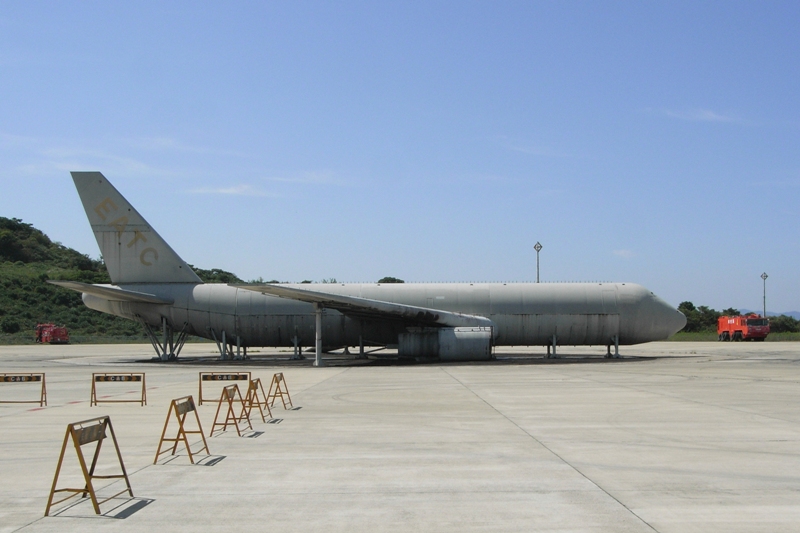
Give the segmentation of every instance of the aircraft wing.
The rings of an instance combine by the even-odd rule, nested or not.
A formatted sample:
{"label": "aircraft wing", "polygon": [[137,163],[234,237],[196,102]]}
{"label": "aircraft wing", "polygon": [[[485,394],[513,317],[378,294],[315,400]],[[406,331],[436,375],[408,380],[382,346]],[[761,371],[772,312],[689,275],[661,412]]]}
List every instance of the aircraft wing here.
{"label": "aircraft wing", "polygon": [[389,320],[403,322],[411,326],[444,327],[492,327],[494,323],[485,317],[445,311],[358,297],[341,295],[315,290],[301,289],[272,284],[228,284],[232,286],[274,296],[322,305],[324,307],[334,309],[346,315],[371,320]]}
{"label": "aircraft wing", "polygon": [[89,294],[112,301],[122,301],[172,305],[174,300],[165,299],[150,294],[118,288],[107,285],[96,285],[70,281],[63,281],[47,280],[49,283],[79,292]]}

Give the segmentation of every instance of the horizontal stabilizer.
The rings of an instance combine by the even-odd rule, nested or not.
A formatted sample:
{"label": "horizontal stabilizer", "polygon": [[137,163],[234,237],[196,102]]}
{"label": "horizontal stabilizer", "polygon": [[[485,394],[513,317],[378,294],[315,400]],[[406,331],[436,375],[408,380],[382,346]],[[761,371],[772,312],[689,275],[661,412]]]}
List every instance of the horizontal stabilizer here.
{"label": "horizontal stabilizer", "polygon": [[121,301],[172,305],[174,300],[161,298],[154,295],[118,288],[108,285],[95,285],[71,281],[62,281],[48,280],[49,283],[79,292],[89,294],[112,301]]}
{"label": "horizontal stabilizer", "polygon": [[495,324],[486,317],[451,312],[352,296],[348,296],[319,291],[295,288],[271,284],[229,284],[230,286],[254,291],[269,295],[322,305],[324,307],[334,309],[346,315],[363,318],[381,320],[393,320],[406,323],[411,326],[448,327],[491,327]]}

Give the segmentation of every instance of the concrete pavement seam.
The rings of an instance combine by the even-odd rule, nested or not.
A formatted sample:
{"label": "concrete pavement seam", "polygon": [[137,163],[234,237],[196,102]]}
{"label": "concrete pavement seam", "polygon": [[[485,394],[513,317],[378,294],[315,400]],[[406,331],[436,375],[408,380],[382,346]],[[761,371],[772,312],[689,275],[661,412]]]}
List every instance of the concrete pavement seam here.
{"label": "concrete pavement seam", "polygon": [[523,428],[508,416],[499,410],[489,402],[478,394],[462,381],[453,375],[444,368],[440,367],[441,370],[480,400],[486,405],[521,431],[554,456],[574,470],[574,471],[616,502],[642,523],[656,533],[660,533],[658,530],[592,479],[585,474],[579,469],[564,458],[528,431]]}

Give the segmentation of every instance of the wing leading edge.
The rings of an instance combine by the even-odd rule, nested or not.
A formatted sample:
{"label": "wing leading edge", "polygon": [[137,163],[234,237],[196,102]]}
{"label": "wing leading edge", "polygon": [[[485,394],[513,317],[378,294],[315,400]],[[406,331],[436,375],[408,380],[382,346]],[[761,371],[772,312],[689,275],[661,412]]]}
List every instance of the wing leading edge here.
{"label": "wing leading edge", "polygon": [[399,321],[411,326],[436,327],[491,327],[495,324],[486,317],[451,312],[352,296],[348,296],[313,290],[301,289],[270,284],[228,284],[233,287],[250,290],[264,294],[310,303],[318,304],[324,307],[334,309],[348,316],[365,319]]}

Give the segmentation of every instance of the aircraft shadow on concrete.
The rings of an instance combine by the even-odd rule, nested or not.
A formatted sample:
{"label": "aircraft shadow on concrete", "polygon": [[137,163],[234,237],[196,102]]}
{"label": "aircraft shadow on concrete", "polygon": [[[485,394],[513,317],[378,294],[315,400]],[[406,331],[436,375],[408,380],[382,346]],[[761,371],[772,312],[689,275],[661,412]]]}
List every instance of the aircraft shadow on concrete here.
{"label": "aircraft shadow on concrete", "polygon": [[[327,354],[323,365],[331,367],[372,367],[429,365],[467,366],[506,365],[510,364],[525,365],[577,364],[593,364],[616,363],[657,360],[659,356],[650,356],[624,355],[618,358],[608,358],[603,355],[570,354],[562,352],[558,358],[548,358],[540,353],[505,353],[497,355],[495,359],[484,361],[422,361],[411,358],[385,357],[362,359],[356,359],[338,354]],[[295,360],[288,358],[265,357],[251,356],[244,360],[220,360],[217,355],[208,357],[193,357],[165,363],[158,360],[145,359],[135,360],[121,360],[116,362],[121,364],[142,363],[217,366],[230,366],[280,368],[298,368],[313,367],[314,358]]]}

